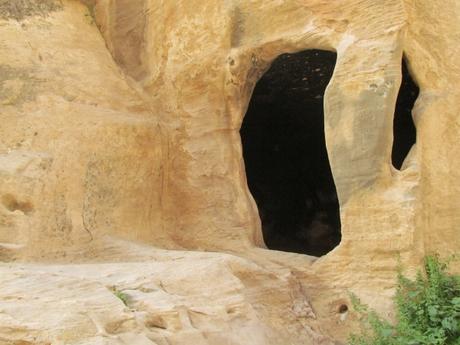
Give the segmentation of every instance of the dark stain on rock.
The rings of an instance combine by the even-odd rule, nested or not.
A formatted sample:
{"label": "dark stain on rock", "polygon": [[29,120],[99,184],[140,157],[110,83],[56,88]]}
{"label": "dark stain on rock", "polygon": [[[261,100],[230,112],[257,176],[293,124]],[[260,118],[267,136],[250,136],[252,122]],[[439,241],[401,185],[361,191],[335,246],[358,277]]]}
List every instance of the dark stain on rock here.
{"label": "dark stain on rock", "polygon": [[2,198],[2,203],[9,211],[13,212],[18,210],[24,213],[25,214],[30,214],[34,209],[32,203],[28,201],[19,201],[17,198],[10,194],[4,194]]}
{"label": "dark stain on rock", "polygon": [[0,18],[8,20],[9,19],[13,19],[19,21],[21,21],[28,17],[35,16],[47,17],[49,13],[57,11],[62,10],[63,6],[62,2],[59,0],[0,0]]}

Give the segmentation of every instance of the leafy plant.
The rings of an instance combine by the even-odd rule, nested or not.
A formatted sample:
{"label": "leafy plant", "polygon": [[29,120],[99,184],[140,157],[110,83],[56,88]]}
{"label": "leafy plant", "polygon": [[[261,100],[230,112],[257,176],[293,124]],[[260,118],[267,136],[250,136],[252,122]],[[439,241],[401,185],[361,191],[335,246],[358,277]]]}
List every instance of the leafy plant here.
{"label": "leafy plant", "polygon": [[426,256],[423,274],[419,271],[414,281],[405,277],[400,269],[398,276],[398,286],[395,298],[395,302],[397,309],[397,318],[398,322],[394,325],[382,318],[374,311],[362,304],[356,296],[352,296],[352,302],[356,311],[361,314],[364,325],[361,334],[350,336],[349,345],[460,345],[460,276],[447,274],[447,263],[441,261],[435,256]]}

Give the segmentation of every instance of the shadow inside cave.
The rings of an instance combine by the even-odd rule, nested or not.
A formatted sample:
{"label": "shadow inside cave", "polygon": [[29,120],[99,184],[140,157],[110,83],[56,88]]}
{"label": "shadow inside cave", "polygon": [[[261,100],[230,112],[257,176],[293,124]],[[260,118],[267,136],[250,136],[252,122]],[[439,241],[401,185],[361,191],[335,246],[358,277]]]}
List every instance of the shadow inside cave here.
{"label": "shadow inside cave", "polygon": [[335,67],[336,53],[322,50],[308,50],[293,54],[284,54],[275,59],[270,68],[257,83],[240,131],[243,147],[243,152],[249,188],[257,204],[262,223],[264,240],[268,248],[317,256],[324,255],[338,245],[341,240],[339,206],[336,190],[329,162],[325,143],[323,101],[324,93]]}

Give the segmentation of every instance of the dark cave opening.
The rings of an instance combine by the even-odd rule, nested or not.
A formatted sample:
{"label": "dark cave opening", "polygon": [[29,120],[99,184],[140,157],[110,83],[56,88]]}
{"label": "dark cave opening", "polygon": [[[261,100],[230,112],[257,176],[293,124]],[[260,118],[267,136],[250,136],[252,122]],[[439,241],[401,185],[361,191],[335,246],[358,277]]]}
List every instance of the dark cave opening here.
{"label": "dark cave opening", "polygon": [[393,131],[394,138],[392,150],[392,163],[395,168],[399,170],[402,166],[404,161],[408,154],[411,148],[416,143],[416,129],[413,121],[412,112],[415,102],[419,94],[419,88],[411,76],[407,66],[406,59],[403,57],[402,64],[402,80],[395,108]]}
{"label": "dark cave opening", "polygon": [[268,248],[317,256],[326,254],[339,244],[341,239],[339,205],[325,142],[323,101],[324,93],[334,70],[336,59],[336,53],[322,50],[309,50],[297,53],[281,55],[274,60],[270,68],[257,83],[241,128],[241,134],[248,186],[257,204],[262,223],[264,240]]}

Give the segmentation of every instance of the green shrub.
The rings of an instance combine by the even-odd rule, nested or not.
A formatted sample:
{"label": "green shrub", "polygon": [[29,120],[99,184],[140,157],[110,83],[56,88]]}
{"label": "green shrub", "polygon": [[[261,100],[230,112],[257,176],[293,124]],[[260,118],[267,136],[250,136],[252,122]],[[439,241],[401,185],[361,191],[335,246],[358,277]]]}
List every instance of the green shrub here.
{"label": "green shrub", "polygon": [[447,264],[442,262],[435,256],[429,256],[425,258],[424,272],[419,272],[414,280],[409,279],[399,272],[398,277],[398,286],[395,301],[397,309],[397,318],[398,322],[394,325],[378,316],[374,311],[370,310],[359,301],[356,297],[352,295],[352,301],[355,308],[363,317],[364,326],[360,335],[351,335],[349,345],[460,345],[460,276],[449,275],[447,271]]}

